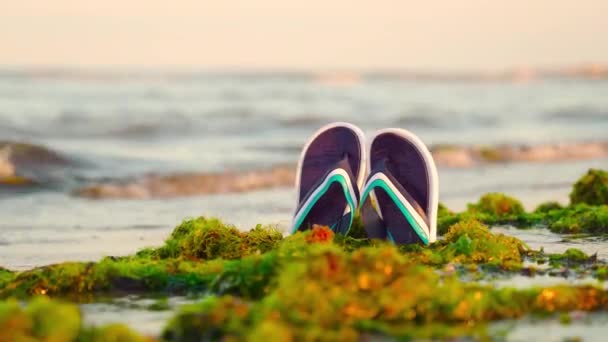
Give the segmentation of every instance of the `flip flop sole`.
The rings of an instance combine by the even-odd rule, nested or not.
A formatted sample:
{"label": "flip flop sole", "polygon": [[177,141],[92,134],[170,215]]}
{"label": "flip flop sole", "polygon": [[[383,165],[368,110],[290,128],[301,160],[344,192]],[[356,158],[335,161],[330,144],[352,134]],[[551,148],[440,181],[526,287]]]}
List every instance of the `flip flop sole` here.
{"label": "flip flop sole", "polygon": [[[304,148],[299,161],[296,179],[297,201],[297,207],[292,227],[293,232],[309,228],[314,224],[327,225],[345,234],[350,227],[353,217],[345,214],[354,212],[358,204],[358,190],[363,183],[365,162],[364,135],[359,128],[351,124],[339,122],[324,126],[311,137]],[[343,159],[347,156],[345,167],[336,167]]]}
{"label": "flip flop sole", "polygon": [[[378,132],[371,145],[370,163],[372,167],[378,163],[385,163],[386,173],[390,174],[392,179],[387,177],[383,178],[381,173],[371,175],[362,198],[366,197],[372,190],[377,200],[379,213],[387,229],[388,239],[400,244],[421,242],[428,244],[436,241],[436,217],[438,198],[438,180],[436,168],[430,153],[422,141],[410,132],[400,129],[386,129]],[[397,187],[403,188],[401,192]]]}

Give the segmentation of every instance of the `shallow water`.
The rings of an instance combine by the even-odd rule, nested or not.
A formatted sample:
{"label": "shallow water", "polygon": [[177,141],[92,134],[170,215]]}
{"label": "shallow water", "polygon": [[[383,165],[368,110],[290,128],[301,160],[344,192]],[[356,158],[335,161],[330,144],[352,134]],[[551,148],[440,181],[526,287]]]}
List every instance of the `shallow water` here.
{"label": "shallow water", "polygon": [[116,298],[105,302],[82,304],[80,306],[85,325],[102,325],[118,323],[125,324],[137,331],[150,336],[158,336],[169,319],[173,316],[176,309],[181,305],[195,302],[195,299],[189,299],[185,297],[172,297],[167,300],[168,310],[150,310],[149,306],[155,303],[156,299],[143,297],[131,296]]}
{"label": "shallow water", "polygon": [[556,342],[566,341],[570,339],[582,341],[601,342],[606,340],[606,324],[608,324],[608,316],[600,314],[573,313],[571,323],[567,324],[561,323],[559,317],[555,317],[548,319],[542,319],[527,318],[516,321],[505,321],[494,323],[490,326],[490,331],[506,331],[507,333],[505,340],[514,342],[527,341],[539,341]]}

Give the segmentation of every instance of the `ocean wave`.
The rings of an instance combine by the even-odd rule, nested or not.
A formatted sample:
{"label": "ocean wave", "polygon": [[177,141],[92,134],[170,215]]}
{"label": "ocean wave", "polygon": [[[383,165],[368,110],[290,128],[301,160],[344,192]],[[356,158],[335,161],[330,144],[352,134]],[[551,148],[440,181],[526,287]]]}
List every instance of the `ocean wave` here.
{"label": "ocean wave", "polygon": [[120,111],[110,117],[99,116],[85,111],[63,111],[60,116],[40,128],[46,131],[50,128],[55,136],[79,138],[107,138],[130,139],[153,138],[165,136],[189,134],[201,128],[193,120],[184,113],[176,109],[146,113],[136,113],[128,110]]}
{"label": "ocean wave", "polygon": [[288,127],[290,128],[295,127],[299,128],[304,127],[320,127],[326,124],[332,120],[327,117],[322,116],[310,115],[304,115],[299,117],[287,118],[281,118],[278,120],[280,125],[283,127]]}
{"label": "ocean wave", "polygon": [[[242,192],[281,187],[290,187],[294,184],[295,170],[294,165],[281,165],[266,169],[241,172],[199,173],[182,173],[166,175],[146,175],[134,180],[99,183],[80,188],[72,193],[77,196],[97,199],[114,198],[137,199],[164,198],[199,195]],[[585,142],[581,143],[566,143],[525,146],[505,145],[492,147],[447,145],[435,146],[431,149],[435,162],[440,167],[453,168],[469,168],[493,163],[534,162],[539,163],[586,159],[608,158],[608,142]]]}
{"label": "ocean wave", "polygon": [[554,162],[570,160],[576,160],[608,158],[608,142],[572,142],[568,143],[545,144],[531,145],[511,145],[487,146],[460,146],[450,145],[436,146],[431,149],[435,162],[440,166],[453,167],[473,167],[480,164],[518,162]]}
{"label": "ocean wave", "polygon": [[242,172],[206,173],[183,173],[167,175],[148,175],[133,181],[105,183],[87,186],[76,190],[74,195],[90,198],[129,198],[136,199],[159,198],[225,193],[244,192],[269,188],[290,186],[294,184],[295,172],[294,168],[289,166],[276,166],[268,169]]}
{"label": "ocean wave", "polygon": [[[65,110],[55,116],[48,118],[41,118],[32,122],[20,122],[7,117],[4,123],[0,124],[0,136],[13,140],[26,139],[63,139],[84,140],[105,138],[110,139],[131,141],[190,136],[194,137],[201,134],[210,135],[223,135],[238,134],[271,127],[314,126],[330,120],[320,118],[312,120],[308,119],[283,119],[267,115],[258,115],[252,111],[248,111],[244,108],[202,109],[199,116],[178,109],[161,111],[145,111],[137,112],[126,110],[122,111],[118,110],[109,114],[98,112],[90,112],[84,109]],[[0,114],[0,122],[4,118]]]}
{"label": "ocean wave", "polygon": [[76,165],[76,161],[60,153],[43,146],[29,143],[8,141],[0,141],[0,186],[8,186],[14,188],[19,188],[46,185],[64,180],[65,176],[64,172],[66,168]]}
{"label": "ocean wave", "polygon": [[608,120],[608,108],[599,108],[584,106],[574,106],[548,112],[542,116],[544,120],[553,120],[576,123],[581,122],[600,122]]}
{"label": "ocean wave", "polygon": [[397,119],[393,122],[392,126],[399,127],[407,127],[421,129],[435,129],[439,128],[441,129],[457,127],[491,127],[500,124],[500,118],[495,116],[489,116],[470,114],[465,115],[451,110],[434,108],[423,106],[419,106],[401,112]]}

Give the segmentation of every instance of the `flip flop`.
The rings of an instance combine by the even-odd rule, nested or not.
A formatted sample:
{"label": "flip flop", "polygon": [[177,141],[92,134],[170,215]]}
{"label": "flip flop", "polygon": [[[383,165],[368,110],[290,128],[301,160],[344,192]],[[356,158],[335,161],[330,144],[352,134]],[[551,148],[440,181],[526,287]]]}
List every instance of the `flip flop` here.
{"label": "flip flop", "polygon": [[385,129],[378,132],[371,144],[369,160],[369,165],[370,172],[363,190],[361,211],[364,226],[370,238],[385,238],[399,244],[416,243],[421,242],[426,245],[436,241],[436,233],[438,198],[438,180],[437,171],[432,156],[423,142],[416,136],[407,130],[399,129]]}
{"label": "flip flop", "polygon": [[296,178],[297,204],[292,225],[292,232],[309,229],[315,224],[328,226],[336,232],[347,234],[350,229],[360,197],[359,192],[365,178],[365,143],[363,132],[357,127],[348,123],[338,122],[324,126],[313,135],[304,147],[298,165]]}

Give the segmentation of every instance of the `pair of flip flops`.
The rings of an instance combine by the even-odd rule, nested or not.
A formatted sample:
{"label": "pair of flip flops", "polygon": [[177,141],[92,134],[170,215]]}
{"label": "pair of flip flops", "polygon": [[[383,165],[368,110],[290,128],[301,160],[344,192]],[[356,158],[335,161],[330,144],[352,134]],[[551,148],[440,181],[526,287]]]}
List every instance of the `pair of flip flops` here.
{"label": "pair of flip flops", "polygon": [[291,231],[306,230],[316,224],[329,226],[334,232],[348,235],[355,213],[359,208],[366,232],[370,238],[387,239],[397,244],[416,243],[430,244],[436,240],[436,227],[438,200],[438,182],[437,171],[431,155],[424,143],[412,133],[402,129],[386,129],[378,132],[372,141],[368,157],[366,150],[364,133],[352,124],[339,122],[327,125],[318,130],[305,145],[299,161],[296,180],[297,204]]}

